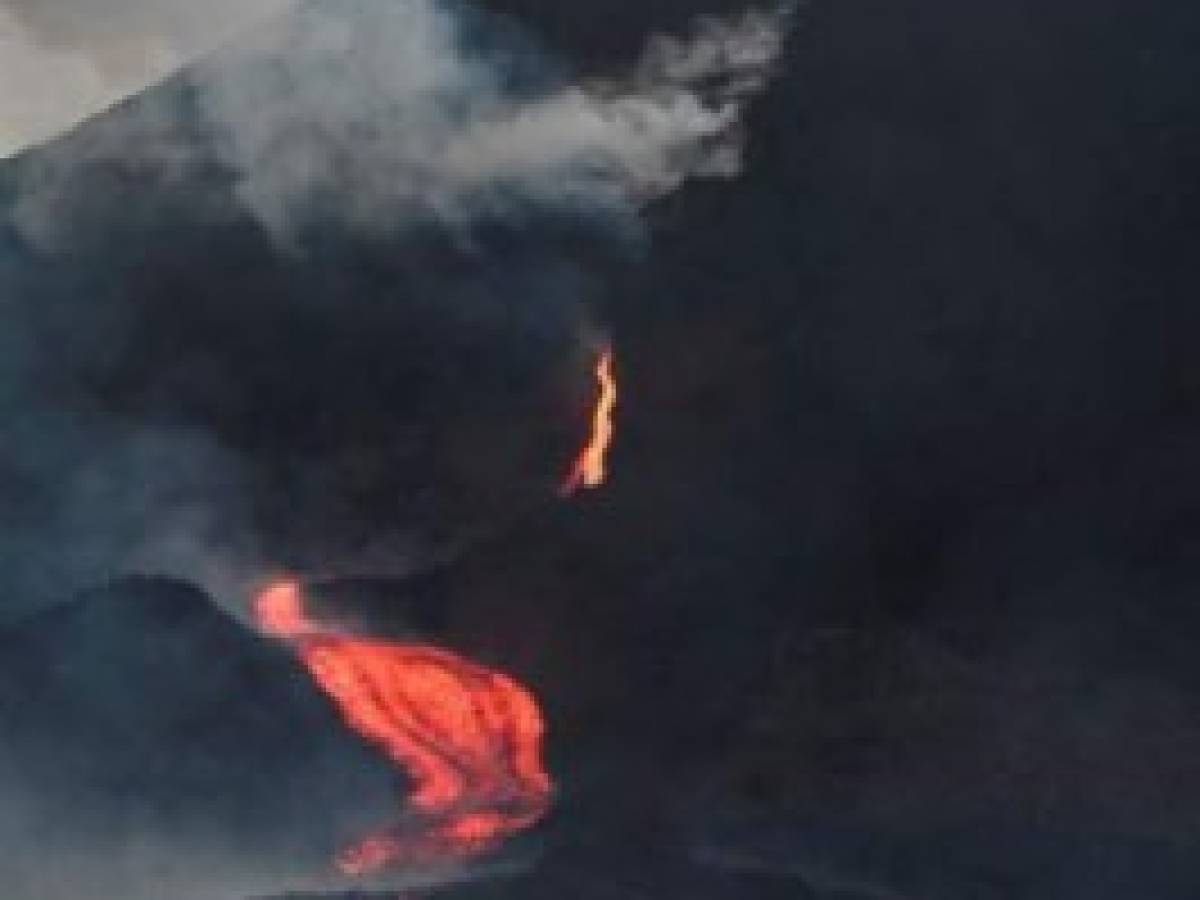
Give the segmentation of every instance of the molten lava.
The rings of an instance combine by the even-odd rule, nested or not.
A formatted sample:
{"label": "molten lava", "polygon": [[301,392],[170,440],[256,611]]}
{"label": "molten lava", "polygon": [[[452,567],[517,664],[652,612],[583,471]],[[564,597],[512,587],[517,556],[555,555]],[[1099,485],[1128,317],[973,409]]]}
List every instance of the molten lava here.
{"label": "molten lava", "polygon": [[367,875],[399,864],[435,864],[469,858],[495,849],[503,840],[540,820],[549,809],[553,785],[542,764],[543,718],[531,693],[508,677],[434,647],[332,634],[307,617],[300,584],[286,579],[269,586],[256,597],[255,611],[262,630],[292,643],[313,679],[337,706],[347,725],[407,771],[415,785],[409,800],[412,820],[372,834],[340,853],[336,864],[346,875]]}
{"label": "molten lava", "polygon": [[607,456],[615,436],[614,415],[618,398],[618,390],[614,367],[614,358],[611,348],[605,348],[600,355],[595,372],[600,391],[593,417],[590,440],[580,453],[567,477],[560,487],[560,495],[566,497],[572,495],[582,488],[593,489],[602,485],[607,479]]}

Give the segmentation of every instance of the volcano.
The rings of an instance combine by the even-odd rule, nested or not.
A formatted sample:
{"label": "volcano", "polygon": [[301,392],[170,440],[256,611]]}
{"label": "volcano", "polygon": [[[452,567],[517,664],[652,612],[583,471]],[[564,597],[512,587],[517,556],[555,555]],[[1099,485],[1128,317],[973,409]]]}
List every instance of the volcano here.
{"label": "volcano", "polygon": [[[0,895],[40,900],[96,883],[99,896],[186,897],[194,873],[161,873],[172,842],[195,869],[247,868],[227,896],[411,891],[445,898],[716,900],[821,896],[915,900],[1191,900],[1200,881],[1200,675],[1193,650],[1200,639],[1200,382],[1197,254],[1200,14],[1189,4],[892,2],[805,3],[773,80],[738,124],[750,143],[740,178],[689,183],[649,201],[556,190],[605,180],[605,159],[526,189],[525,164],[570,139],[535,115],[540,142],[515,146],[488,128],[483,145],[520,166],[485,202],[421,207],[402,227],[362,228],[372,201],[397,194],[387,177],[347,210],[338,179],[357,166],[313,167],[351,103],[269,145],[249,186],[200,112],[206,100],[194,68],[0,167],[0,409],[0,569],[7,636],[0,659],[2,801]],[[535,696],[547,729],[554,810],[494,850],[500,877],[450,884],[306,883],[371,834],[391,835],[420,781],[361,732],[307,663],[304,635],[254,633],[248,584],[292,572],[335,635],[437,650],[513,679]],[[561,83],[610,97],[674,67],[632,63],[649,32],[687,33],[692,15],[731,11],[733,0],[588,3],[503,0],[462,8],[462,44],[505,63],[485,121],[505,120],[505,102]],[[311,37],[331,77],[360,73],[361,52],[395,32],[347,27]],[[437,173],[478,175],[477,158],[436,148],[411,159]],[[45,610],[127,568],[168,573],[173,581],[122,582]],[[263,188],[317,171],[316,187],[295,207]],[[287,84],[288,69],[253,69],[249,96]],[[247,102],[243,118],[264,125],[281,107]],[[544,66],[538,40],[562,52]],[[443,69],[404,70],[406,84]]]}

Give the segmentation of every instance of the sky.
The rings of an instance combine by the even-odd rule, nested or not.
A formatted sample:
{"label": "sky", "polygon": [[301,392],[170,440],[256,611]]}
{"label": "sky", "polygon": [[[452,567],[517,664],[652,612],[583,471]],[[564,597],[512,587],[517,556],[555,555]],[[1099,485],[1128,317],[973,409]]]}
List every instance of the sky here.
{"label": "sky", "polygon": [[60,132],[118,100],[144,88],[260,18],[284,9],[291,0],[222,0],[201,4],[169,0],[2,0],[0,12],[0,156],[6,156]]}

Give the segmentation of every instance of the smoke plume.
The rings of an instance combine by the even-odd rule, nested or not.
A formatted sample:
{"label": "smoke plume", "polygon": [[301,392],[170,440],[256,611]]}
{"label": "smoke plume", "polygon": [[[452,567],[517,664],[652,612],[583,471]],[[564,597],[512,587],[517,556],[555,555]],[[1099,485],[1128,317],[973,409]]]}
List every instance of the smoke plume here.
{"label": "smoke plume", "polygon": [[238,174],[240,198],[273,230],[286,233],[298,212],[318,207],[357,227],[390,229],[414,217],[432,216],[457,225],[523,205],[588,210],[611,208],[670,191],[692,176],[736,176],[741,166],[741,118],[745,102],[761,90],[780,53],[786,17],[781,11],[747,13],[733,21],[703,20],[687,38],[653,38],[634,72],[605,81],[579,84],[562,77],[548,59],[525,41],[481,34],[468,9],[431,0],[411,2],[313,5],[192,73],[224,161]]}
{"label": "smoke plume", "polygon": [[[441,423],[410,411],[481,407],[481,397],[505,382],[545,383],[568,365],[586,390],[596,327],[588,307],[605,288],[593,264],[581,260],[578,246],[626,248],[639,240],[639,206],[697,177],[730,177],[739,173],[745,106],[766,84],[779,59],[789,16],[783,8],[699,21],[685,35],[650,38],[636,66],[603,79],[574,80],[568,67],[512,23],[465,4],[438,0],[310,2],[247,32],[168,81],[0,171],[0,281],[7,329],[3,402],[11,433],[0,460],[28,490],[26,528],[3,539],[3,561],[18,608],[127,568],[191,578],[231,602],[267,570],[317,545],[321,566],[338,571],[348,547],[377,566],[411,570],[410,560],[378,564],[381,545],[409,557],[412,531],[364,514],[364,494],[397,498],[429,493],[426,468],[406,454],[440,455],[425,439]],[[195,12],[122,6],[140,33],[64,1],[9,9],[50,48],[87,44],[102,56],[124,34],[193,35]]]}
{"label": "smoke plume", "polygon": [[[733,177],[741,168],[744,110],[778,63],[787,16],[778,10],[699,22],[683,37],[653,37],[633,69],[584,82],[517,25],[467,4],[437,0],[328,0],[299,4],[54,142],[0,164],[0,413],[7,425],[0,446],[0,515],[15,526],[0,532],[0,628],[126,573],[165,575],[198,586],[236,612],[256,583],[284,571],[307,577],[411,572],[480,516],[482,485],[500,485],[503,510],[522,490],[550,503],[567,460],[547,452],[563,429],[580,439],[561,401],[571,380],[590,393],[598,330],[593,304],[641,241],[640,207],[695,177]],[[17,35],[30,71],[46,53],[71,64],[87,89],[72,101],[101,104],[205,51],[225,33],[281,4],[203,4],[8,0],[0,4],[0,23]],[[162,874],[149,895],[187,896],[268,891],[280,882],[233,849],[190,839],[180,811],[178,842],[110,817],[97,800],[95,818],[118,847],[96,842],[89,818],[62,850],[101,894],[134,896],[148,866]],[[116,661],[163,655],[135,617],[130,629],[81,629],[100,650],[97,672],[124,671]],[[18,873],[17,896],[78,896],[80,879],[36,868]],[[146,697],[147,689],[85,677],[87,704]],[[185,683],[229,696],[207,663],[187,668]],[[197,749],[197,767],[226,772],[230,762]],[[129,732],[150,733],[153,716],[134,710]],[[4,773],[2,793],[15,801],[20,775]],[[1,839],[14,819],[0,816]]]}

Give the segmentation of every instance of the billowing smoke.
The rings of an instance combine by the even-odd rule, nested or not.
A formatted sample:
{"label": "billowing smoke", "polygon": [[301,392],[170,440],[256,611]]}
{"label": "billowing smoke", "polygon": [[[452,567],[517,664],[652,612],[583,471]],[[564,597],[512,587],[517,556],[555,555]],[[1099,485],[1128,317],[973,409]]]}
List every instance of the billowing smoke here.
{"label": "billowing smoke", "polygon": [[[235,611],[261,580],[287,571],[302,578],[411,573],[501,509],[551,502],[589,423],[600,301],[639,253],[641,206],[694,177],[730,177],[741,169],[745,104],[763,87],[777,62],[788,16],[776,10],[696,23],[683,37],[653,37],[631,70],[583,81],[515,24],[466,4],[436,0],[328,0],[298,6],[60,139],[0,165],[0,412],[7,426],[0,447],[0,514],[13,526],[0,533],[0,628],[125,572],[164,575],[198,586]],[[243,687],[239,667],[224,681],[214,673],[238,639],[214,623],[220,639],[168,674],[144,675],[183,653],[161,634],[179,634],[185,648],[196,626],[157,623],[157,587],[127,618],[105,606],[78,628],[83,648],[56,646],[49,658],[70,660],[62,693],[83,708],[115,709],[154,760],[155,723],[203,706],[181,690],[219,699],[223,722]],[[142,48],[175,66],[210,42],[223,5],[115,4],[108,19],[93,6],[59,1],[0,6],[45,51],[71,56],[105,87],[140,74],[125,65]],[[219,741],[188,748],[199,785],[218,784],[250,740],[234,730],[231,755]],[[77,870],[158,856],[158,849],[108,851],[80,834]],[[70,896],[80,881],[34,870],[20,896]],[[263,719],[259,676],[246,696],[246,735],[285,717],[286,702]],[[157,885],[160,897],[199,893],[190,870]],[[142,832],[110,823],[113,804],[87,801],[120,844]],[[167,799],[213,791],[174,783],[179,763],[166,767]],[[62,634],[51,611],[33,617],[33,633]],[[22,733],[50,729],[36,704]],[[0,837],[32,818],[0,816]],[[141,710],[148,693],[164,698],[156,713]],[[123,778],[124,750],[110,761]],[[188,830],[170,814],[172,833]]]}
{"label": "billowing smoke", "polygon": [[[464,4],[436,0],[323,0],[252,29],[204,61],[56,143],[16,159],[0,177],[8,209],[0,250],[6,325],[5,419],[16,426],[3,460],[31,489],[27,526],[2,545],[15,606],[36,605],[78,584],[129,568],[185,576],[234,603],[264,570],[314,560],[326,571],[412,569],[412,530],[366,510],[381,497],[420,521],[432,457],[455,456],[430,436],[458,429],[460,445],[477,447],[491,392],[536,394],[568,370],[586,392],[596,329],[591,305],[606,289],[594,259],[622,257],[639,238],[639,206],[695,177],[733,177],[741,167],[744,105],[762,90],[778,61],[790,15],[780,8],[697,22],[683,37],[653,36],[632,71],[583,82],[515,25]],[[47,44],[81,43],[94,16],[66,3],[13,8]],[[191,33],[191,16],[163,8],[144,21],[154,33]],[[116,26],[92,24],[105,47]]]}
{"label": "billowing smoke", "polygon": [[[762,88],[778,60],[789,16],[783,9],[748,12],[732,20],[703,19],[684,37],[653,37],[633,72],[584,83],[573,82],[530,38],[488,22],[467,6],[431,0],[372,0],[362,3],[326,0],[260,27],[184,75],[197,116],[185,134],[164,126],[162,109],[143,103],[135,119],[94,135],[88,155],[136,156],[141,166],[168,178],[213,153],[237,178],[237,193],[247,207],[280,237],[293,231],[297,218],[335,218],[345,224],[387,231],[429,215],[457,225],[531,204],[543,207],[627,210],[629,204],[673,190],[691,176],[736,176],[741,165],[743,107]],[[42,182],[27,215],[34,216],[48,186]],[[30,228],[46,225],[33,217]]]}
{"label": "billowing smoke", "polygon": [[785,17],[783,12],[751,12],[733,21],[703,20],[688,38],[654,38],[633,74],[582,85],[559,77],[528,48],[504,45],[470,49],[464,22],[471,14],[432,0],[415,0],[406,4],[314,5],[197,73],[204,108],[221,136],[223,156],[239,175],[241,196],[272,228],[285,228],[294,209],[330,198],[335,212],[358,225],[389,228],[416,215],[432,214],[460,222],[519,203],[588,208],[618,206],[636,198],[663,194],[691,176],[735,176],[741,167],[741,113],[746,100],[761,90],[780,53]]}

